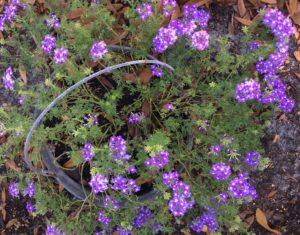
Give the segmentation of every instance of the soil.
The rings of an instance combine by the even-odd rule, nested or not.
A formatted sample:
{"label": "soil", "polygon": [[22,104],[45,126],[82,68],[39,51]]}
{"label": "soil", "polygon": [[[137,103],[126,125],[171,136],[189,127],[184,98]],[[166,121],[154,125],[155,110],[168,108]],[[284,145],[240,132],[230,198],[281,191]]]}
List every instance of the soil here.
{"label": "soil", "polygon": [[[249,225],[249,230],[258,235],[270,235],[275,233],[269,232],[255,221],[255,212],[259,207],[265,214],[270,227],[279,230],[284,235],[300,235],[300,80],[295,76],[294,72],[300,73],[299,65],[297,61],[293,60],[293,54],[285,71],[281,75],[289,90],[289,96],[296,100],[295,108],[292,113],[285,114],[278,112],[274,112],[274,116],[263,140],[267,155],[271,160],[270,165],[262,172],[257,172],[253,173],[251,178],[254,186],[258,193],[258,197],[254,202],[242,206],[240,210],[240,216],[243,221]],[[18,199],[13,199],[6,193],[5,210],[8,217],[4,220],[0,212],[0,234],[7,235],[24,234],[28,235],[32,234],[36,235],[43,234],[47,217],[35,217],[28,215],[25,206],[26,200],[23,196]],[[223,7],[212,5],[210,9],[211,15],[208,31],[215,36],[227,34],[232,40],[235,47],[238,42],[238,36],[232,36],[231,28],[228,27],[231,21],[231,16],[233,12],[232,7]],[[1,107],[16,104],[16,100],[13,96],[0,88],[0,103]],[[2,166],[0,173],[3,177],[6,173],[6,169]],[[4,205],[2,201],[0,207]]]}

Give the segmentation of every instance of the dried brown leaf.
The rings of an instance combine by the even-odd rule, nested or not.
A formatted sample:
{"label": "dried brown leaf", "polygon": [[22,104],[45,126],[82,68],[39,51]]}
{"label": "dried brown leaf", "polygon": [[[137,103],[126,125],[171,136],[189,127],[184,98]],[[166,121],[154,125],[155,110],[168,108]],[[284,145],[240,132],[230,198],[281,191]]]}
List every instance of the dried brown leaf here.
{"label": "dried brown leaf", "polygon": [[245,222],[247,229],[249,229],[253,223],[255,218],[255,216],[253,215],[249,217],[245,220]]}
{"label": "dried brown leaf", "polygon": [[119,32],[117,36],[116,34],[112,39],[108,41],[107,45],[113,45],[117,43],[120,43],[122,39],[126,38],[127,34],[128,36],[128,31],[123,30]]}
{"label": "dried brown leaf", "polygon": [[142,111],[146,117],[149,117],[151,112],[151,110],[150,103],[146,100],[145,100],[142,107]]}
{"label": "dried brown leaf", "polygon": [[210,0],[191,0],[189,1],[185,4],[190,5],[195,4],[199,7],[209,3],[212,1]]}
{"label": "dried brown leaf", "polygon": [[4,203],[6,202],[6,189],[4,188],[2,188],[1,195],[1,202]]}
{"label": "dried brown leaf", "polygon": [[69,160],[63,164],[63,167],[66,168],[73,168],[75,166],[72,160],[71,159]]}
{"label": "dried brown leaf", "polygon": [[18,220],[15,218],[13,219],[12,219],[6,224],[6,228],[9,228],[13,226]]}
{"label": "dried brown leaf", "polygon": [[274,137],[274,138],[272,142],[274,143],[278,142],[279,138],[280,140],[280,135],[276,134]]}
{"label": "dried brown leaf", "polygon": [[124,7],[124,5],[119,3],[114,3],[116,4],[112,4],[112,6],[114,9],[114,10],[118,12],[119,11]]}
{"label": "dried brown leaf", "polygon": [[113,89],[113,85],[104,77],[100,77],[99,79],[101,83],[105,86],[110,89]]}
{"label": "dried brown leaf", "polygon": [[297,10],[298,0],[289,0],[289,4],[286,2],[287,5],[289,5],[288,9],[291,16],[295,14]]}
{"label": "dried brown leaf", "polygon": [[1,210],[2,217],[4,222],[5,220],[6,222],[7,214],[7,213],[5,209],[3,207]]}
{"label": "dried brown leaf", "polygon": [[142,69],[138,76],[139,76],[143,84],[148,84],[151,79],[153,75],[152,76],[152,72],[150,68],[145,68],[143,69]]}
{"label": "dried brown leaf", "polygon": [[256,9],[260,7],[259,0],[248,0],[251,4],[255,6]]}
{"label": "dried brown leaf", "polygon": [[59,192],[62,192],[64,190],[64,186],[61,184],[59,184]]}
{"label": "dried brown leaf", "polygon": [[9,169],[13,170],[17,172],[19,172],[22,170],[18,167],[17,167],[16,163],[12,160],[8,159],[7,161],[6,159],[5,166],[8,170]]}
{"label": "dried brown leaf", "polygon": [[35,0],[26,0],[26,4],[27,3],[31,5],[35,5],[33,4],[37,1]]}
{"label": "dried brown leaf", "polygon": [[273,197],[277,192],[277,190],[272,190],[267,196],[269,199]]}
{"label": "dried brown leaf", "polygon": [[84,13],[84,8],[78,8],[74,10],[68,15],[67,19],[72,20],[80,18]]}
{"label": "dried brown leaf", "polygon": [[24,67],[25,66],[19,65],[19,70],[20,76],[22,80],[26,85],[27,83],[27,76],[26,71]]}
{"label": "dried brown leaf", "polygon": [[295,71],[295,75],[300,79],[300,73],[296,73]]}
{"label": "dried brown leaf", "polygon": [[174,12],[173,12],[171,16],[171,20],[177,20],[180,15],[180,11],[181,13],[179,6],[177,5]]}
{"label": "dried brown leaf", "polygon": [[299,61],[300,63],[300,51],[296,51],[295,50],[294,55],[298,62]]}
{"label": "dried brown leaf", "polygon": [[263,2],[267,4],[275,4],[276,5],[277,4],[277,0],[261,0],[261,2]]}
{"label": "dried brown leaf", "polygon": [[239,22],[243,24],[243,25],[250,26],[252,22],[251,20],[245,19],[235,16],[234,18]]}
{"label": "dried brown leaf", "polygon": [[122,80],[129,81],[136,83],[137,81],[136,76],[133,74],[129,73],[125,73],[122,77]]}
{"label": "dried brown leaf", "polygon": [[242,18],[246,15],[246,11],[247,12],[245,7],[244,0],[238,0],[238,11],[241,18],[242,16]]}
{"label": "dried brown leaf", "polygon": [[267,230],[278,235],[281,235],[282,233],[280,231],[273,229],[269,227],[265,213],[259,208],[257,208],[256,213],[256,221],[263,227]]}

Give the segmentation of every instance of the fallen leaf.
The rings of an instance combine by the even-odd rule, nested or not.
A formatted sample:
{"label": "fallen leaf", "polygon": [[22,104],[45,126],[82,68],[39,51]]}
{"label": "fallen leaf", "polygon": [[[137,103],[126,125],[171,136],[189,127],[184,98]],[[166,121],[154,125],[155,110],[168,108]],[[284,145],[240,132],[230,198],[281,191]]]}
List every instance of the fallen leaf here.
{"label": "fallen leaf", "polygon": [[85,19],[81,21],[81,25],[83,26],[88,25],[96,20],[98,18],[95,16],[90,16]]}
{"label": "fallen leaf", "polygon": [[238,0],[238,10],[240,17],[244,18],[243,17],[245,16],[246,12],[247,12],[245,7],[244,0]]}
{"label": "fallen leaf", "polygon": [[299,11],[297,12],[291,17],[294,23],[300,26],[300,12]]}
{"label": "fallen leaf", "polygon": [[1,212],[3,221],[6,221],[7,215],[7,213],[5,209],[3,208],[2,207]]}
{"label": "fallen leaf", "polygon": [[72,20],[80,18],[84,13],[84,9],[82,8],[78,8],[74,10],[68,15],[67,19]]}
{"label": "fallen leaf", "polygon": [[268,4],[277,4],[277,0],[262,0],[260,1]]}
{"label": "fallen leaf", "polygon": [[259,0],[249,0],[249,2],[255,6],[255,8],[259,8]]}
{"label": "fallen leaf", "polygon": [[300,73],[296,73],[295,71],[295,75],[300,79]]}
{"label": "fallen leaf", "polygon": [[274,143],[278,142],[278,141],[280,138],[281,137],[277,134],[276,134],[272,142]]}
{"label": "fallen leaf", "polygon": [[59,184],[59,192],[62,192],[64,190],[64,186],[61,184]]}
{"label": "fallen leaf", "polygon": [[6,224],[6,228],[9,228],[15,224],[18,220],[15,218],[13,219],[12,219]]}
{"label": "fallen leaf", "polygon": [[270,199],[271,198],[277,193],[277,190],[272,190],[268,195],[267,197]]}
{"label": "fallen leaf", "polygon": [[136,76],[133,74],[129,73],[125,73],[122,77],[122,80],[129,81],[136,83],[137,81]]}
{"label": "fallen leaf", "polygon": [[20,76],[22,80],[26,85],[27,83],[27,76],[25,68],[21,65],[19,65],[19,70]]}
{"label": "fallen leaf", "polygon": [[253,215],[249,217],[245,220],[245,222],[247,229],[249,229],[253,223],[255,218],[255,216]]}
{"label": "fallen leaf", "polygon": [[35,0],[26,0],[26,4],[27,3],[31,5],[35,5],[33,4],[37,1]]}
{"label": "fallen leaf", "polygon": [[146,117],[149,117],[151,112],[151,110],[150,103],[146,100],[145,100],[142,107],[142,111]]}
{"label": "fallen leaf", "polygon": [[19,172],[22,170],[18,167],[17,167],[16,163],[12,160],[8,159],[7,161],[6,159],[5,166],[8,170],[9,169],[13,170],[17,172]]}
{"label": "fallen leaf", "polygon": [[289,13],[291,16],[295,14],[297,10],[298,0],[289,0],[289,4],[286,2]]}
{"label": "fallen leaf", "polygon": [[112,6],[115,10],[116,11],[118,12],[119,11],[123,8],[124,5],[119,3],[116,3],[112,4]]}
{"label": "fallen leaf", "polygon": [[298,62],[299,61],[300,63],[300,51],[296,51],[295,50],[294,55]]}
{"label": "fallen leaf", "polygon": [[263,227],[267,230],[273,233],[280,235],[283,234],[280,231],[270,228],[268,224],[267,219],[264,213],[261,209],[257,208],[256,213],[256,221]]}
{"label": "fallen leaf", "polygon": [[185,4],[190,5],[191,5],[195,4],[199,7],[204,5],[210,2],[212,0],[191,0],[189,1]]}
{"label": "fallen leaf", "polygon": [[69,160],[63,164],[63,167],[66,168],[73,168],[75,166],[72,160],[71,159]]}
{"label": "fallen leaf", "polygon": [[142,69],[138,76],[139,76],[143,84],[148,84],[151,79],[153,75],[152,76],[152,72],[150,68],[145,68],[143,69]]}
{"label": "fallen leaf", "polygon": [[177,5],[174,12],[173,12],[171,16],[171,20],[177,20],[180,14],[180,9],[178,5]]}
{"label": "fallen leaf", "polygon": [[2,188],[1,195],[1,203],[5,203],[6,201],[6,189],[4,188]]}
{"label": "fallen leaf", "polygon": [[113,85],[104,77],[100,77],[99,79],[101,83],[107,87],[107,88],[112,89],[113,89]]}
{"label": "fallen leaf", "polygon": [[250,26],[252,22],[253,21],[245,19],[235,16],[234,18],[239,22],[243,24],[243,25]]}

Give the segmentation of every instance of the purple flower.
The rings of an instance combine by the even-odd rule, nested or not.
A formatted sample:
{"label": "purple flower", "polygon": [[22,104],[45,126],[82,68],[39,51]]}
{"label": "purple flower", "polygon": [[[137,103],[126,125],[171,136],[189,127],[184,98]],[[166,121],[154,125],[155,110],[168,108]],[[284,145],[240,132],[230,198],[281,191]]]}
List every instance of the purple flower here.
{"label": "purple flower", "polygon": [[162,0],[163,8],[163,13],[165,17],[168,17],[174,12],[177,5],[176,0]]}
{"label": "purple flower", "polygon": [[0,20],[0,30],[1,32],[4,31],[5,25],[5,21],[6,21],[5,17],[1,17]]}
{"label": "purple flower", "polygon": [[103,225],[108,226],[111,220],[107,217],[105,216],[104,212],[100,212],[98,213],[98,217],[97,221],[100,223],[105,224]]}
{"label": "purple flower", "polygon": [[214,214],[209,211],[208,212],[201,215],[201,217],[198,217],[193,220],[190,226],[190,228],[196,232],[200,233],[203,229],[205,225],[207,226],[209,231],[217,231],[219,227],[218,223],[214,215]]}
{"label": "purple flower", "polygon": [[163,75],[163,71],[162,67],[161,67],[157,65],[151,65],[151,71],[153,76],[162,77]]}
{"label": "purple flower", "polygon": [[204,50],[209,47],[209,35],[206,30],[202,30],[197,32],[196,32],[190,37],[191,41],[191,46],[192,46],[201,51]]}
{"label": "purple flower", "polygon": [[50,54],[52,50],[56,47],[56,38],[48,34],[46,35],[45,35],[44,39],[41,43],[42,50],[43,50],[46,55]]}
{"label": "purple flower", "polygon": [[239,102],[245,102],[252,99],[259,98],[260,96],[260,84],[254,80],[252,79],[249,80],[244,82],[245,83],[240,83],[236,86],[235,93],[236,93],[235,97],[238,101]]}
{"label": "purple flower", "polygon": [[58,18],[55,14],[53,14],[49,16],[51,17],[45,20],[45,24],[49,27],[54,27],[52,28],[56,29],[60,28],[60,22]]}
{"label": "purple flower", "polygon": [[261,156],[258,152],[254,151],[250,152],[248,152],[246,153],[246,157],[244,161],[246,163],[250,166],[253,167],[257,168],[259,165],[260,160]]}
{"label": "purple flower", "polygon": [[169,187],[173,187],[172,186],[177,184],[179,179],[179,173],[177,172],[170,172],[168,173],[164,173],[163,176],[163,184]]}
{"label": "purple flower", "polygon": [[26,209],[29,214],[32,214],[35,210],[34,206],[29,202],[26,202]]}
{"label": "purple flower", "polygon": [[115,199],[110,197],[111,196],[106,196],[104,200],[104,208],[106,208],[110,207],[116,210],[120,208],[120,203],[116,200]]}
{"label": "purple flower", "polygon": [[59,227],[50,225],[48,223],[46,230],[46,235],[64,235],[66,234],[61,232]]}
{"label": "purple flower", "polygon": [[149,159],[148,159],[144,162],[147,167],[160,169],[164,167],[169,161],[169,152],[166,150],[164,150],[157,154],[156,154]]}
{"label": "purple flower", "polygon": [[131,230],[127,230],[121,229],[119,226],[118,228],[117,226],[116,231],[119,235],[131,235],[132,233],[132,231]]}
{"label": "purple flower", "polygon": [[12,79],[13,73],[11,66],[10,68],[9,66],[6,70],[6,71],[3,77],[3,85],[5,89],[9,90],[13,90],[14,88],[14,80]]}
{"label": "purple flower", "polygon": [[17,10],[17,5],[14,5],[16,4],[12,2],[11,4],[5,7],[4,8],[3,13],[5,20],[8,20],[6,21],[11,22],[14,18],[16,14]]}
{"label": "purple flower", "polygon": [[185,20],[190,21],[192,21],[199,25],[202,28],[206,28],[208,24],[210,17],[209,13],[202,9],[200,10],[197,9],[197,5],[195,4],[191,4],[193,5],[184,5],[183,10],[183,12]]}
{"label": "purple flower", "polygon": [[218,180],[224,180],[228,179],[231,174],[230,166],[228,166],[223,163],[217,163],[213,165],[210,172],[215,179]]}
{"label": "purple flower", "polygon": [[254,51],[257,50],[257,47],[258,49],[261,45],[261,43],[254,41],[255,42],[251,42],[248,46],[248,47],[250,51]]}
{"label": "purple flower", "polygon": [[137,170],[135,166],[134,165],[130,165],[127,170],[128,174],[133,174],[137,173]]}
{"label": "purple flower", "polygon": [[131,180],[128,181],[126,187],[121,190],[123,194],[129,195],[133,195],[131,194],[135,193],[139,192],[141,188],[140,187],[140,186],[136,184],[136,180],[131,179]]}
{"label": "purple flower", "polygon": [[153,13],[152,5],[148,3],[144,3],[144,4],[138,6],[136,10],[137,12],[140,16],[141,21],[146,21]]}
{"label": "purple flower", "polygon": [[285,96],[281,98],[278,103],[278,107],[284,112],[291,112],[293,110],[295,103],[296,102],[292,99],[290,99]]}
{"label": "purple flower", "polygon": [[210,151],[210,153],[216,156],[218,156],[221,151],[221,146],[219,145],[213,145],[215,146],[211,146]]}
{"label": "purple flower", "polygon": [[276,44],[276,46],[278,50],[280,53],[284,54],[288,53],[289,47],[288,42],[282,41],[278,41]]}
{"label": "purple flower", "polygon": [[92,189],[92,190],[95,194],[100,192],[102,193],[108,189],[108,179],[104,176],[100,174],[95,174],[97,175],[93,175],[89,184]]}
{"label": "purple flower", "polygon": [[173,185],[172,186],[174,198],[175,197],[189,198],[191,196],[190,187],[190,186],[181,181],[178,181],[178,182]]}
{"label": "purple flower", "polygon": [[142,113],[135,113],[131,112],[129,117],[128,120],[130,124],[138,123],[142,123],[144,120],[144,114]]}
{"label": "purple flower", "polygon": [[116,161],[121,160],[126,160],[130,159],[131,156],[127,154],[126,153],[126,141],[120,136],[111,136],[110,139],[109,143],[110,151],[112,156]]}
{"label": "purple flower", "polygon": [[141,228],[147,224],[149,224],[154,217],[153,212],[152,214],[151,210],[146,207],[139,207],[136,213],[137,215],[132,222],[132,226],[136,228]]}
{"label": "purple flower", "polygon": [[165,106],[166,111],[169,112],[173,110],[173,105],[171,103],[167,103]]}
{"label": "purple flower", "polygon": [[19,191],[18,186],[16,182],[12,182],[14,183],[11,183],[8,190],[9,190],[10,195],[14,198],[18,198],[19,196]]}
{"label": "purple flower", "polygon": [[255,199],[257,196],[256,191],[253,187],[253,186],[248,183],[245,178],[239,177],[235,177],[230,183],[228,187],[228,190],[235,199],[240,199],[238,198],[245,199],[250,198],[250,201]]}
{"label": "purple flower", "polygon": [[58,48],[54,50],[54,58],[53,58],[55,63],[58,64],[62,64],[66,62],[67,57],[69,53],[68,49],[67,49],[63,47],[59,49]]}
{"label": "purple flower", "polygon": [[24,105],[25,99],[27,97],[23,96],[19,96],[18,98],[18,102],[20,105]]}
{"label": "purple flower", "polygon": [[209,125],[209,121],[207,120],[200,120],[199,122],[198,120],[199,130],[199,131],[203,133],[207,132],[207,128]]}
{"label": "purple flower", "polygon": [[98,125],[98,121],[97,116],[96,114],[88,114],[84,116],[84,120],[85,122],[84,126],[88,127],[89,128],[93,125]]}
{"label": "purple flower", "polygon": [[226,204],[228,200],[228,193],[220,193],[217,197],[219,203],[221,203]]}
{"label": "purple flower", "polygon": [[31,199],[35,194],[35,185],[34,181],[31,181],[28,185],[26,190],[24,194],[24,196],[28,195]]}
{"label": "purple flower", "polygon": [[108,52],[106,43],[103,41],[98,42],[94,43],[91,49],[90,50],[90,55],[93,60],[102,59],[104,55]]}
{"label": "purple flower", "polygon": [[159,34],[155,36],[153,40],[154,51],[158,52],[159,53],[163,53],[169,46],[174,44],[176,42],[177,38],[177,33],[175,29],[171,28],[160,28],[158,33]]}
{"label": "purple flower", "polygon": [[124,177],[120,175],[117,175],[116,177],[112,179],[112,184],[111,188],[114,190],[118,191],[123,189],[127,187],[127,179]]}
{"label": "purple flower", "polygon": [[93,151],[93,147],[91,143],[86,143],[84,146],[84,148],[81,153],[83,158],[86,160],[84,161],[90,161],[95,155],[95,153]]}
{"label": "purple flower", "polygon": [[169,201],[168,206],[171,212],[175,217],[179,216],[183,216],[187,210],[189,206],[188,203],[185,198],[181,197],[174,197]]}
{"label": "purple flower", "polygon": [[267,60],[262,60],[262,59],[257,62],[256,67],[257,72],[261,74],[275,74],[284,64],[286,57],[286,55],[279,52],[279,53],[272,54],[269,56]]}

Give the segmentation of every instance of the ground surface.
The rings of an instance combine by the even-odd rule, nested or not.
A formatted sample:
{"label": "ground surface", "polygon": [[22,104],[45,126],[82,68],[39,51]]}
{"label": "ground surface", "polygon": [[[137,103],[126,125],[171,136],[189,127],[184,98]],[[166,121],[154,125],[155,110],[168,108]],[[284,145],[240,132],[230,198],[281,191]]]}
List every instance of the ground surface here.
{"label": "ground surface", "polygon": [[[279,112],[274,112],[271,126],[266,131],[264,142],[267,154],[271,161],[270,166],[264,171],[260,173],[253,173],[252,178],[254,185],[258,192],[259,198],[252,203],[241,208],[240,212],[240,216],[242,220],[249,224],[250,230],[256,234],[261,235],[267,235],[271,234],[255,221],[255,212],[258,207],[265,212],[270,227],[280,230],[285,235],[300,235],[300,80],[295,76],[294,72],[300,73],[299,65],[295,60],[291,59],[285,72],[281,75],[289,88],[289,92],[291,97],[296,100],[296,106],[293,112],[289,114],[283,114]],[[43,234],[47,217],[34,217],[27,214],[25,207],[25,200],[22,196],[20,199],[13,199],[9,197],[6,189],[5,193],[6,199],[4,203],[3,192],[1,198],[2,202],[0,207],[5,209],[6,215],[4,219],[4,214],[0,212],[0,234],[11,235],[17,234],[36,235]],[[231,21],[232,8],[228,7],[221,7],[211,6],[212,21],[209,26],[209,31],[215,36],[227,34],[232,38],[234,47],[236,47],[238,37],[232,36],[231,28],[229,25]],[[17,102],[8,94],[0,88],[0,106],[8,106]],[[6,171],[5,166],[0,169],[0,175],[5,175]],[[1,189],[4,190],[5,186]]]}

